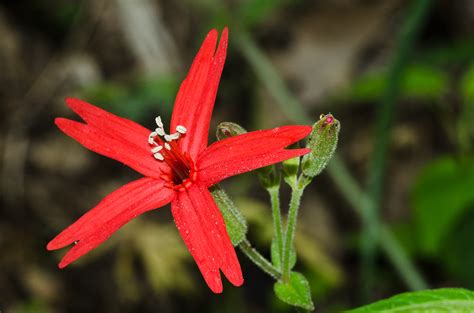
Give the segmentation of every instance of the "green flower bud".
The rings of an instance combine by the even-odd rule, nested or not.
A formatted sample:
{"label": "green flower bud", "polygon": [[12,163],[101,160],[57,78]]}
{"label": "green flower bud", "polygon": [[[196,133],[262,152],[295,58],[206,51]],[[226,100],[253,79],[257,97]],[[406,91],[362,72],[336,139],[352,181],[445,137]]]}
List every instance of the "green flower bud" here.
{"label": "green flower bud", "polygon": [[326,115],[322,114],[319,121],[313,125],[313,129],[309,137],[306,147],[312,150],[311,152],[303,157],[302,166],[303,174],[309,177],[314,177],[320,174],[326,166],[333,155],[337,145],[340,128],[340,122],[334,118],[332,114],[328,114]]}
{"label": "green flower bud", "polygon": [[222,122],[217,126],[216,137],[220,140],[231,137],[246,133],[247,131],[241,126],[235,123],[229,122]]}

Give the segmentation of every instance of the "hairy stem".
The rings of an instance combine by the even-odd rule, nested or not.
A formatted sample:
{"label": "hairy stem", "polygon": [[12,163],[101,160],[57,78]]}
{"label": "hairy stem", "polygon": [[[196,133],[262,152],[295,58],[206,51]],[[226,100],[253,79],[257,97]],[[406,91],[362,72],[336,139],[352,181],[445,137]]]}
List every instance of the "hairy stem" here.
{"label": "hairy stem", "polygon": [[239,247],[242,252],[256,265],[266,273],[268,274],[276,280],[280,280],[281,274],[278,269],[277,269],[264,257],[254,248],[253,248],[248,240],[249,239],[245,239],[239,243]]}
{"label": "hairy stem", "polygon": [[[270,196],[272,211],[273,220],[274,228],[274,233],[278,251],[278,254],[282,259],[283,243],[282,227],[281,218],[280,202],[279,195],[279,186],[274,186],[267,189]],[[280,260],[280,264],[282,264],[282,260]]]}
{"label": "hairy stem", "polygon": [[287,225],[285,233],[285,240],[283,248],[282,274],[285,281],[289,278],[291,268],[290,267],[290,257],[291,251],[293,247],[294,236],[296,228],[297,219],[298,211],[300,204],[301,197],[303,193],[304,187],[302,187],[298,184],[292,188],[292,193],[290,201]]}
{"label": "hairy stem", "polygon": [[[299,102],[289,90],[280,75],[273,67],[269,60],[252,39],[249,35],[242,30],[238,39],[239,48],[243,55],[253,68],[257,76],[261,82],[265,86],[276,101],[276,103],[287,117],[297,123],[312,124],[313,120],[306,114]],[[380,246],[409,288],[413,290],[426,289],[427,285],[423,278],[417,270],[403,248],[393,235],[382,224],[381,228],[386,230],[384,234],[377,242]],[[343,161],[338,158],[336,153],[327,168],[329,174],[343,195],[364,222],[366,218],[365,207],[361,205],[361,188],[352,176]]]}

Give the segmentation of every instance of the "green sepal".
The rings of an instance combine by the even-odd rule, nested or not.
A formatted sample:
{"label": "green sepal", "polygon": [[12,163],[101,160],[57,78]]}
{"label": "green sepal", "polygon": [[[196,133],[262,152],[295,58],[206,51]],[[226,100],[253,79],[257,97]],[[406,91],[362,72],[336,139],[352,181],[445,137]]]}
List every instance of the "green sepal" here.
{"label": "green sepal", "polygon": [[300,158],[299,157],[295,157],[295,158],[288,159],[282,162],[282,169],[283,177],[286,183],[292,187],[296,186],[297,180],[297,176],[300,162]]}
{"label": "green sepal", "polygon": [[258,169],[256,170],[259,181],[262,186],[267,189],[274,187],[279,186],[281,181],[281,175],[279,170],[273,165],[269,165]]}
{"label": "green sepal", "polygon": [[[281,258],[280,252],[278,248],[277,240],[274,238],[271,243],[271,259],[273,264],[276,268],[281,269]],[[289,261],[290,265],[290,269],[291,269],[295,266],[297,259],[297,255],[295,251],[294,247],[291,249]]]}
{"label": "green sepal", "polygon": [[309,177],[314,177],[320,174],[326,166],[333,155],[337,145],[340,128],[340,124],[338,120],[334,118],[332,114],[323,115],[323,114],[318,122],[313,125],[313,129],[309,137],[306,147],[312,150],[311,152],[303,157],[302,166],[303,174]]}
{"label": "green sepal", "polygon": [[231,240],[233,245],[236,246],[245,239],[248,228],[246,220],[233,202],[223,189],[221,189],[217,184],[209,188],[210,191],[223,216],[228,234]]}
{"label": "green sepal", "polygon": [[311,298],[310,286],[306,278],[301,273],[295,272],[291,272],[289,278],[287,282],[280,280],[274,284],[274,291],[277,297],[284,302],[293,306],[299,307],[308,310],[314,310],[314,305]]}

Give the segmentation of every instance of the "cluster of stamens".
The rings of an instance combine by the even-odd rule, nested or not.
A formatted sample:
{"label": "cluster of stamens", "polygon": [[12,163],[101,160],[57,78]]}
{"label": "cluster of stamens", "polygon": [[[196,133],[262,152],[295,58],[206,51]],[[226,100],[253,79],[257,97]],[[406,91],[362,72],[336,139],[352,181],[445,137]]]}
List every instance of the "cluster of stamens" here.
{"label": "cluster of stamens", "polygon": [[[185,134],[187,130],[184,126],[180,125],[176,126],[176,132],[172,134],[167,134],[164,129],[164,125],[163,124],[160,115],[155,120],[158,127],[154,131],[150,133],[148,140],[149,144],[155,146],[150,150],[155,158],[161,161],[165,160],[164,159],[164,155],[159,152],[164,148],[171,151],[171,145],[169,144],[173,141],[177,141],[181,136]],[[163,146],[159,144],[154,140],[158,136],[163,137],[165,141]]]}
{"label": "cluster of stamens", "polygon": [[166,162],[170,167],[172,171],[170,174],[162,174],[160,177],[166,182],[164,186],[180,191],[189,187],[197,178],[197,171],[194,162],[188,153],[180,150],[178,143],[179,139],[186,134],[187,129],[181,125],[176,126],[176,132],[168,135],[165,131],[161,118],[157,117],[155,120],[158,127],[149,135],[148,142],[152,147],[151,151],[155,159]]}

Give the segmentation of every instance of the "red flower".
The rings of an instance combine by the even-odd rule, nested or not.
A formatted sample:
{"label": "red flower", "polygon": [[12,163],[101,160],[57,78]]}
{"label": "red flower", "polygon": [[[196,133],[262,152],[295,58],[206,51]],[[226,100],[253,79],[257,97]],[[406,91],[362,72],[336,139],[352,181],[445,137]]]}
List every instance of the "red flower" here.
{"label": "red flower", "polygon": [[145,176],[118,189],[110,194],[96,206],[59,234],[47,246],[48,251],[58,249],[74,244],[59,263],[59,267],[63,268],[102,243],[123,225],[144,212],[158,208],[171,202],[171,210],[177,227],[185,243],[195,260],[206,282],[214,293],[223,292],[219,269],[236,287],[243,283],[241,269],[221,214],[207,188],[228,177],[305,154],[310,151],[306,149],[285,150],[284,148],[308,135],[312,128],[308,126],[287,126],[252,132],[219,141],[207,147],[208,129],[220,78],[226,56],[228,33],[225,27],[216,52],[217,31],[213,30],[208,34],[192,65],[188,75],[181,85],[176,99],[171,121],[171,131],[176,130],[174,134],[166,135],[160,118],[155,119],[159,127],[153,132],[131,121],[114,115],[78,99],[66,99],[68,106],[80,116],[86,123],[60,118],[55,119],[56,125],[65,133],[89,149],[127,165]]}

